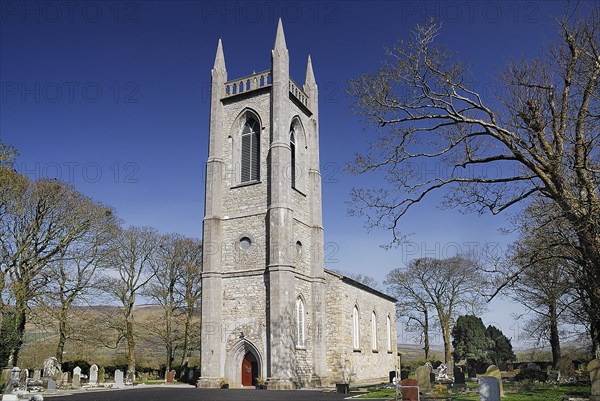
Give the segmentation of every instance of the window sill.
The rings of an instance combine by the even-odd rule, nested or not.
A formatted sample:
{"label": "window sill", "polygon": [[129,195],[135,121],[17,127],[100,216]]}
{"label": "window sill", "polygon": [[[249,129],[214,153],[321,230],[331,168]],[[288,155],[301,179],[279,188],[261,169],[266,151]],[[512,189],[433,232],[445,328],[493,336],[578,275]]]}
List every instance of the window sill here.
{"label": "window sill", "polygon": [[386,352],[389,354],[393,354],[393,351],[389,350]]}
{"label": "window sill", "polygon": [[358,352],[358,353],[362,352],[361,349],[353,349],[353,352]]}
{"label": "window sill", "polygon": [[298,350],[306,351],[306,346],[304,346],[296,345],[295,349]]}
{"label": "window sill", "polygon": [[262,183],[261,179],[256,181],[252,181],[241,183],[231,187],[230,189],[234,189],[238,188],[245,187]]}
{"label": "window sill", "polygon": [[380,352],[376,349],[374,349],[373,348],[372,353],[378,353]]}

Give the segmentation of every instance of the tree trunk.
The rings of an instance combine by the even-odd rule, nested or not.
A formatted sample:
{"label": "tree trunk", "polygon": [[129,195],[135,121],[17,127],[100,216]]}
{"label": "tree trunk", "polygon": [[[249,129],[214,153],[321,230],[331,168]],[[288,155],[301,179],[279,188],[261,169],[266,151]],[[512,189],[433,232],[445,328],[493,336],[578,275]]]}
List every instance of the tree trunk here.
{"label": "tree trunk", "polygon": [[167,357],[166,364],[166,369],[167,373],[171,371],[172,367],[173,346],[172,341],[172,311],[168,308],[166,319],[166,342],[165,340],[166,346]]}
{"label": "tree trunk", "polygon": [[444,345],[444,355],[445,363],[448,367],[452,362],[451,343],[450,332],[449,321],[444,319],[445,320],[440,319],[440,323],[442,330]]}
{"label": "tree trunk", "polygon": [[424,338],[424,347],[423,347],[425,354],[425,359],[428,360],[429,358],[430,346],[428,330],[429,331],[428,313],[425,309],[424,316],[424,326],[423,330]]}
{"label": "tree trunk", "polygon": [[126,337],[128,345],[128,379],[135,381],[136,362],[135,345],[135,339],[133,329],[133,318],[130,314],[126,319]]}
{"label": "tree trunk", "polygon": [[558,362],[561,356],[560,342],[558,328],[558,319],[557,312],[556,303],[552,303],[549,308],[550,339],[550,342],[552,354],[552,366],[553,370],[558,370]]}
{"label": "tree trunk", "polygon": [[18,363],[18,358],[20,350],[23,344],[24,335],[27,316],[27,301],[21,297],[17,296],[16,303],[15,319],[16,339],[15,344],[10,354],[8,361],[8,367],[16,367]]}
{"label": "tree trunk", "polygon": [[63,361],[63,356],[65,345],[67,338],[67,310],[64,304],[59,315],[59,337],[56,352],[56,358],[61,365]]}

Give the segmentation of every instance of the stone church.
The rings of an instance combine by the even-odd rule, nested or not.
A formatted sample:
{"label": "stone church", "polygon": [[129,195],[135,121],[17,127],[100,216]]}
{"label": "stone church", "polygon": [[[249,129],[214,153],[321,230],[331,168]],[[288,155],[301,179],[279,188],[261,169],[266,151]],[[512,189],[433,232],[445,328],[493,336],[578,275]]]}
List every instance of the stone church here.
{"label": "stone church", "polygon": [[[206,166],[206,191],[203,242],[201,365],[200,387],[216,387],[225,382],[231,387],[254,386],[258,381],[267,380],[269,389],[287,389],[330,385],[343,382],[352,384],[386,382],[396,363],[396,328],[395,299],[342,275],[324,269],[324,247],[321,204],[321,177],[319,167],[318,89],[309,56],[303,86],[298,85],[289,75],[289,56],[282,25],[279,20],[271,61],[271,69],[232,80],[228,80],[222,44],[219,39],[212,75],[208,159]],[[341,135],[327,132],[323,135]]]}

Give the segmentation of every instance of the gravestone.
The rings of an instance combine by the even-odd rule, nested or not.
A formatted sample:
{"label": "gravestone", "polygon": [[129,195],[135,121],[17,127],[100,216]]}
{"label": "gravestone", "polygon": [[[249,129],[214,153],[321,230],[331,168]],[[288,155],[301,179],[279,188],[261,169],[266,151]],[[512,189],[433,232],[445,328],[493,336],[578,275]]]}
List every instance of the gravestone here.
{"label": "gravestone", "polygon": [[502,381],[502,377],[500,369],[495,365],[490,365],[486,371],[485,375],[495,377],[498,381],[499,382],[500,394],[502,396],[504,396],[503,386]]}
{"label": "gravestone", "polygon": [[100,367],[98,373],[98,382],[100,383],[104,383],[105,381],[105,371],[104,367]]}
{"label": "gravestone", "polygon": [[50,378],[56,380],[61,378],[61,370],[60,365],[55,357],[49,357],[44,361],[43,372],[43,378],[49,379]]}
{"label": "gravestone", "polygon": [[[21,369],[17,367],[13,367],[8,373],[7,377],[4,378],[6,381],[3,392],[3,394],[10,394],[14,391],[18,390],[21,371]],[[6,373],[3,371],[4,375]]]}
{"label": "gravestone", "polygon": [[600,401],[600,359],[594,359],[588,363],[588,369],[590,376],[591,386],[591,390],[590,401]]}
{"label": "gravestone", "polygon": [[126,373],[126,382],[124,382],[128,385],[133,385],[135,381],[135,371],[130,370],[128,369]]}
{"label": "gravestone", "polygon": [[80,386],[81,370],[82,369],[78,366],[73,369],[73,373],[72,386],[79,389]]}
{"label": "gravestone", "polygon": [[559,380],[560,382],[561,376],[559,371],[551,370],[552,371],[548,372],[548,380],[558,382]]}
{"label": "gravestone", "polygon": [[123,372],[117,369],[115,372],[115,379],[114,386],[112,386],[116,388],[120,388],[124,387],[123,378]]}
{"label": "gravestone", "polygon": [[47,388],[46,392],[50,394],[56,393],[56,381],[53,379],[48,379],[47,384]]}
{"label": "gravestone", "polygon": [[41,373],[40,369],[35,369],[33,375],[33,380],[36,381],[40,380],[41,378]]}
{"label": "gravestone", "polygon": [[466,385],[466,381],[465,374],[461,368],[456,366],[455,365],[453,374],[454,378],[454,386],[461,387],[465,387]]}
{"label": "gravestone", "polygon": [[60,386],[66,387],[70,382],[71,381],[70,372],[66,372],[62,373],[60,385]]}
{"label": "gravestone", "polygon": [[29,371],[28,369],[24,369],[20,372],[19,381],[19,389],[23,390],[27,390],[27,381],[29,377]]}
{"label": "gravestone", "polygon": [[416,369],[416,376],[419,388],[422,393],[427,393],[431,391],[430,370],[429,366],[421,366]]}
{"label": "gravestone", "polygon": [[413,379],[405,379],[400,382],[400,386],[411,386],[408,388],[401,388],[402,394],[402,400],[419,401],[419,389],[415,388],[418,384],[417,380]]}
{"label": "gravestone", "polygon": [[166,383],[169,384],[173,384],[174,382],[174,372],[173,370],[169,372],[168,372],[166,376]]}
{"label": "gravestone", "polygon": [[93,364],[90,368],[89,379],[88,383],[93,386],[96,386],[98,383],[98,366],[95,364]]}
{"label": "gravestone", "polygon": [[436,371],[436,378],[435,380],[439,382],[446,381],[450,380],[448,373],[448,366],[442,363],[438,367]]}
{"label": "gravestone", "polygon": [[492,376],[481,376],[479,379],[479,393],[480,401],[500,401],[501,397],[500,390],[500,381],[496,377]]}

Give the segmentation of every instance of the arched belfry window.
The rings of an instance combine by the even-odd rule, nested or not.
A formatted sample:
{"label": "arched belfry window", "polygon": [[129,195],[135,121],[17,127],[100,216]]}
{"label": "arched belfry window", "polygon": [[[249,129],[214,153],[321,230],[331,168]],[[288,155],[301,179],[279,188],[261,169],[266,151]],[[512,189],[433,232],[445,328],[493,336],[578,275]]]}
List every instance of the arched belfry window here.
{"label": "arched belfry window", "polygon": [[260,125],[255,119],[249,116],[246,121],[242,129],[241,152],[241,183],[256,181],[260,180],[260,140]]}
{"label": "arched belfry window", "polygon": [[305,347],[306,342],[305,339],[305,308],[304,303],[301,297],[298,297],[296,303],[296,308],[297,340],[297,347]]}
{"label": "arched belfry window", "polygon": [[353,327],[353,348],[357,350],[360,349],[360,323],[359,310],[357,306],[355,304],[353,311],[352,317]]}
{"label": "arched belfry window", "polygon": [[291,183],[292,187],[296,188],[296,141],[294,127],[293,125],[290,134],[291,161],[290,171],[291,177]]}

